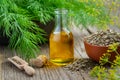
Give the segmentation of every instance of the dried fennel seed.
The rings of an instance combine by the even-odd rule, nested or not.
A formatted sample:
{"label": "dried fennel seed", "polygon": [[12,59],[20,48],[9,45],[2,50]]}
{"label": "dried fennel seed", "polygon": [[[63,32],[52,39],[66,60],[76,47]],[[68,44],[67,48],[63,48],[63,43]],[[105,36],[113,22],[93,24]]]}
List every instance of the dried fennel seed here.
{"label": "dried fennel seed", "polygon": [[93,34],[88,37],[87,36],[85,40],[89,43],[93,45],[102,46],[107,46],[111,44],[116,42],[120,43],[120,33],[114,31],[107,29],[109,30],[103,31],[98,31],[98,32]]}
{"label": "dried fennel seed", "polygon": [[95,66],[99,64],[94,61],[90,59],[78,59],[76,60],[71,64],[68,65],[63,68],[66,69],[73,71],[79,71],[83,70],[84,71],[89,71],[90,70]]}

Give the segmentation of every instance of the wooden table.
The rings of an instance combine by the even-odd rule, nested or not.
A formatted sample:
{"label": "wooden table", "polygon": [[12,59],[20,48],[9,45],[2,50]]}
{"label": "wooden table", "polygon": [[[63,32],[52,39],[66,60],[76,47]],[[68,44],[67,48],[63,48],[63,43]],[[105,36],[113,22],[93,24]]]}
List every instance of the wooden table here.
{"label": "wooden table", "polygon": [[[66,70],[62,67],[58,67],[51,65],[44,66],[43,68],[35,68],[36,72],[36,74],[32,77],[29,76],[24,73],[24,71],[22,71],[15,67],[15,66],[6,60],[8,59],[6,58],[11,57],[15,55],[15,52],[12,51],[8,48],[4,47],[0,47],[0,80],[95,80],[93,79],[89,76],[89,73],[78,71],[80,72],[75,72],[73,73],[72,71]],[[80,30],[77,28],[73,28],[72,31],[74,35],[74,48],[75,58],[88,58],[84,49],[83,41],[83,37],[89,34],[88,33],[86,30]],[[49,56],[49,48],[48,44],[46,44],[41,46],[41,52],[45,54],[48,58]]]}

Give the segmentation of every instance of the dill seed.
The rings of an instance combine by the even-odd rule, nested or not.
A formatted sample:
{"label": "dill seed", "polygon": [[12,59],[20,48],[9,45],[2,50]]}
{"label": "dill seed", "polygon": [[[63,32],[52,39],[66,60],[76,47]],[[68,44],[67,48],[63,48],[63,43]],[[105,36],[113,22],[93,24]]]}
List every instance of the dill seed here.
{"label": "dill seed", "polygon": [[72,72],[77,71],[82,71],[80,70],[84,71],[89,71],[90,70],[95,66],[99,64],[97,63],[96,62],[91,60],[92,59],[78,59],[76,60],[71,64],[68,65],[64,67],[64,69],[74,71]]}
{"label": "dill seed", "polygon": [[114,31],[107,29],[109,30],[103,31],[98,31],[98,32],[93,34],[88,37],[85,38],[85,40],[89,43],[93,45],[102,46],[108,46],[109,45],[117,42],[120,43],[120,33]]}

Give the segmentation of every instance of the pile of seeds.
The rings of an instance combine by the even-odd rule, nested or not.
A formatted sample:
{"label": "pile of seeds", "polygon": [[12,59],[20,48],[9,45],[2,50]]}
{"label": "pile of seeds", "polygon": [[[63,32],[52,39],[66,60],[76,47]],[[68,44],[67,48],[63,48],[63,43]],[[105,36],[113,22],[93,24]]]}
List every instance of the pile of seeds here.
{"label": "pile of seeds", "polygon": [[73,62],[73,63],[66,66],[63,68],[65,69],[73,71],[82,71],[80,70],[84,71],[88,71],[87,72],[91,70],[94,66],[98,65],[98,63],[90,59],[78,59]]}
{"label": "pile of seeds", "polygon": [[107,29],[109,30],[103,31],[98,31],[98,32],[93,34],[86,38],[86,41],[91,44],[93,45],[102,46],[107,46],[111,44],[116,42],[120,43],[120,33],[114,31]]}

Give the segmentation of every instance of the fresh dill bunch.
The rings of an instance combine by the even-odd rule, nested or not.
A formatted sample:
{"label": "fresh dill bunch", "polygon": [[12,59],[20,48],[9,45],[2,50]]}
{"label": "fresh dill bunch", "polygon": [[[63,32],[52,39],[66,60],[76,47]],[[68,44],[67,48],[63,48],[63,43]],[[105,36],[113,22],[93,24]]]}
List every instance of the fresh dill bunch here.
{"label": "fresh dill bunch", "polygon": [[28,13],[26,16],[26,14],[28,11],[22,8],[21,8],[15,4],[14,0],[1,0],[0,11],[0,29],[4,30],[3,31],[3,35],[5,35],[10,38],[9,43],[9,47],[12,47],[10,48],[17,50],[15,51],[19,51],[16,53],[20,53],[22,57],[24,57],[29,60],[31,58],[36,56],[36,54],[40,51],[39,49],[39,45],[37,44],[45,42],[47,40],[43,37],[45,36],[45,32],[40,28],[33,22],[31,21],[31,17],[29,17]]}
{"label": "fresh dill bunch", "polygon": [[28,13],[31,18],[31,20],[36,21],[40,21],[40,23],[46,24],[48,22],[52,20],[53,20],[54,16],[53,18],[54,12],[54,8],[52,4],[51,6],[51,2],[48,0],[15,0],[15,3],[22,8],[28,11],[30,13]]}
{"label": "fresh dill bunch", "polygon": [[54,10],[58,8],[64,8],[68,10],[69,19],[73,21],[70,22],[74,22],[77,26],[81,24],[84,25],[81,27],[86,28],[89,26],[93,26],[93,25],[101,27],[103,26],[104,28],[106,24],[107,25],[109,21],[109,17],[108,13],[109,11],[105,5],[104,1],[98,0],[99,1],[93,0],[22,0],[18,1],[20,0],[15,0],[15,3],[21,7],[25,9],[29,12],[29,16],[30,14],[32,18],[34,21],[34,19],[39,21],[44,24],[46,24],[46,22],[48,22],[53,19],[54,19]]}

